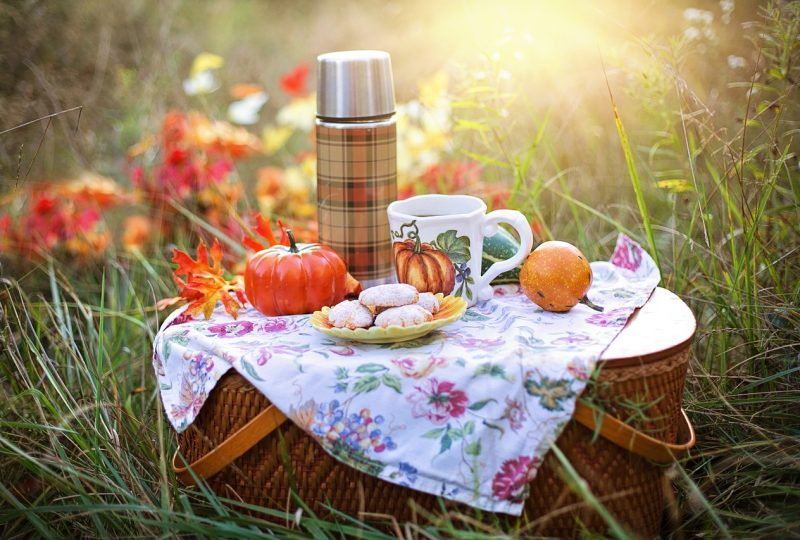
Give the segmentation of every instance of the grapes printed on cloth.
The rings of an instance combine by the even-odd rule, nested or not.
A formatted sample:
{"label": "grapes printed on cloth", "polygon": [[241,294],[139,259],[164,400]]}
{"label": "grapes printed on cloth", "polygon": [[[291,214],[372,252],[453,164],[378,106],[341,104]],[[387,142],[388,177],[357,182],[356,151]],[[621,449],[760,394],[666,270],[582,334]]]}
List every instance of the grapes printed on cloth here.
{"label": "grapes printed on cloth", "polygon": [[391,344],[366,344],[333,340],[311,328],[308,315],[266,318],[251,307],[243,308],[235,321],[219,305],[209,321],[195,320],[178,311],[165,322],[155,339],[153,361],[167,417],[178,432],[189,427],[222,374],[233,367],[333,457],[363,472],[397,484],[492,511],[519,515],[541,461],[572,415],[576,401],[590,379],[596,361],[618,333],[634,309],[644,303],[661,278],[651,256],[622,234],[610,262],[592,262],[595,279],[588,296],[607,310],[599,314],[580,304],[567,313],[548,313],[537,307],[514,285],[495,286],[493,298],[468,309],[460,321],[413,341]]}

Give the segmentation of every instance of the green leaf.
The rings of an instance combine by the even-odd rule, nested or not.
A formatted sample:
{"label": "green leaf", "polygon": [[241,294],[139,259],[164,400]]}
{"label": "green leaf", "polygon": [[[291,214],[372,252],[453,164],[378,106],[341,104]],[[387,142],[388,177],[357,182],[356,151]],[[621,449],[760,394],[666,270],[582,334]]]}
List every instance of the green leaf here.
{"label": "green leaf", "polygon": [[463,430],[465,434],[466,435],[470,435],[474,432],[475,426],[475,422],[470,420],[464,425]]}
{"label": "green leaf", "polygon": [[466,297],[467,295],[468,300],[472,300],[473,296],[473,295],[472,291],[470,287],[466,286],[465,288],[466,292]]}
{"label": "green leaf", "polygon": [[506,380],[511,380],[506,373],[505,369],[502,365],[490,363],[484,363],[477,368],[473,376],[473,377],[477,377],[481,375],[489,375],[489,376]]}
{"label": "green leaf", "polygon": [[452,444],[452,440],[448,434],[446,434],[442,437],[441,441],[440,450],[439,454],[443,453],[451,448]]}
{"label": "green leaf", "polygon": [[479,456],[482,450],[480,438],[466,445],[464,449],[465,454],[473,456]]}
{"label": "green leaf", "polygon": [[388,368],[380,364],[374,363],[366,363],[368,364],[363,364],[359,366],[356,370],[356,372],[361,373],[375,373],[388,370]]}
{"label": "green leaf", "polygon": [[505,433],[505,429],[500,426],[487,421],[483,421],[483,424],[489,428],[492,429],[499,431],[501,433],[501,437]]}
{"label": "green leaf", "polygon": [[340,366],[336,368],[335,373],[335,377],[338,381],[339,380],[347,379],[349,375],[347,369],[343,367]]}
{"label": "green leaf", "polygon": [[470,258],[470,241],[468,236],[456,237],[456,230],[449,230],[439,234],[434,243],[434,247],[448,255],[448,256],[454,264],[466,263]]}
{"label": "green leaf", "polygon": [[254,379],[258,381],[265,382],[257,373],[254,367],[249,363],[243,360],[242,359],[241,363],[247,373]]}
{"label": "green leaf", "polygon": [[473,322],[478,321],[482,322],[485,321],[490,320],[490,317],[481,314],[476,311],[472,310],[467,310],[462,317],[461,321],[462,320],[466,322]]}
{"label": "green leaf", "polygon": [[459,286],[454,293],[454,296],[463,296],[464,283],[462,280],[462,282]]}
{"label": "green leaf", "polygon": [[488,398],[488,399],[477,401],[469,405],[468,408],[469,410],[476,411],[481,409],[485,407],[488,403],[492,402],[496,402],[496,399],[492,398]]}
{"label": "green leaf", "polygon": [[393,389],[398,393],[402,393],[401,380],[397,376],[389,374],[384,374],[382,378],[382,382],[387,386]]}
{"label": "green leaf", "polygon": [[447,432],[446,436],[448,436],[453,440],[459,440],[463,438],[464,437],[464,433],[463,429],[459,428],[455,428],[457,429],[452,429]]}
{"label": "green leaf", "polygon": [[377,377],[373,375],[371,375],[361,379],[353,385],[353,391],[358,394],[365,393],[373,391],[379,387],[382,381]]}
{"label": "green leaf", "polygon": [[422,437],[428,439],[438,439],[445,430],[445,428],[436,428],[425,433]]}

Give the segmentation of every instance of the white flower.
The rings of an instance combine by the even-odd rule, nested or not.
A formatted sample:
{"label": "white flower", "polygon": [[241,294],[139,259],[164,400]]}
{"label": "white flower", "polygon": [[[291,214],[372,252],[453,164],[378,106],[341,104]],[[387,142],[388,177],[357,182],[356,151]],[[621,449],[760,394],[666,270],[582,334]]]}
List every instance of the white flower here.
{"label": "white flower", "polygon": [[683,18],[691,22],[700,22],[704,24],[709,24],[713,22],[713,13],[706,10],[702,10],[694,8],[688,8],[684,10],[683,14]]}
{"label": "white flower", "polygon": [[229,120],[234,123],[242,125],[251,125],[256,123],[259,118],[259,112],[268,99],[267,93],[262,91],[246,96],[240,100],[232,102],[229,106],[227,115]]}
{"label": "white flower", "polygon": [[728,55],[727,60],[728,64],[731,69],[735,69],[742,68],[746,66],[746,62],[744,58],[740,56],[732,55]]}
{"label": "white flower", "polygon": [[735,5],[734,0],[720,0],[719,3],[721,10],[725,13],[729,13],[733,11]]}
{"label": "white flower", "polygon": [[719,4],[721,9],[723,13],[721,19],[724,24],[729,24],[731,19],[731,15],[734,9],[734,0],[720,0]]}
{"label": "white flower", "polygon": [[294,99],[277,113],[276,120],[279,125],[288,126],[303,131],[308,132],[315,126],[316,110],[316,96],[312,93],[311,95]]}
{"label": "white flower", "polygon": [[220,84],[210,69],[198,73],[183,81],[183,87],[184,91],[187,95],[192,96],[203,94],[207,94],[213,92],[219,88]]}
{"label": "white flower", "polygon": [[691,26],[693,27],[689,27],[684,31],[684,35],[689,41],[695,40],[699,38],[701,34],[700,30],[695,27]]}
{"label": "white flower", "polygon": [[212,72],[218,69],[224,65],[224,60],[221,56],[211,53],[204,52],[197,55],[194,60],[191,69],[189,78],[183,81],[184,92],[190,96],[211,93],[219,88],[220,84]]}

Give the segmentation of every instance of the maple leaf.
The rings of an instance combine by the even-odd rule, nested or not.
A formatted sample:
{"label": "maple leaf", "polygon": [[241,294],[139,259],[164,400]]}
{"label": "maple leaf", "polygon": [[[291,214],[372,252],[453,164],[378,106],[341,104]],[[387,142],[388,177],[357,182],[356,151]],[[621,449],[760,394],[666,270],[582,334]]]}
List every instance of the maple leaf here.
{"label": "maple leaf", "polygon": [[259,214],[255,214],[256,224],[253,229],[258,235],[267,241],[266,246],[258,240],[254,239],[247,235],[243,236],[243,244],[248,248],[254,251],[260,251],[276,245],[282,245],[289,246],[290,242],[288,236],[286,227],[281,220],[276,220],[281,232],[279,241],[276,239],[272,229],[272,223],[271,219],[265,218]]}
{"label": "maple leaf", "polygon": [[162,300],[157,303],[158,310],[180,303],[189,302],[185,313],[195,316],[202,312],[205,318],[209,319],[217,303],[222,302],[224,308],[235,320],[238,316],[238,310],[244,305],[245,301],[241,280],[237,277],[229,281],[224,278],[224,269],[221,264],[222,252],[218,239],[215,239],[210,251],[211,262],[209,265],[209,251],[201,239],[197,249],[197,258],[193,259],[187,252],[174,248],[172,261],[178,265],[173,274],[173,279],[180,290],[177,297]]}

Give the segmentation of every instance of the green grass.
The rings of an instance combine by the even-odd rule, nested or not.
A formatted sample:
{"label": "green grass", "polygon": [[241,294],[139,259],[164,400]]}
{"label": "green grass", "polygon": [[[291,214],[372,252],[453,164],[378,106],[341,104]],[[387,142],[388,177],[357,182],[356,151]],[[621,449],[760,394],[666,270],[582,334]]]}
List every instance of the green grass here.
{"label": "green grass", "polygon": [[[698,443],[691,456],[670,471],[676,495],[669,512],[678,520],[674,536],[767,537],[800,536],[800,229],[800,173],[798,167],[800,52],[796,37],[800,31],[800,2],[759,9],[758,24],[748,31],[752,64],[747,75],[723,86],[717,104],[708,107],[679,73],[692,56],[681,41],[641,42],[643,68],[626,87],[609,75],[609,88],[617,102],[603,98],[596,117],[582,122],[604,126],[598,139],[564,129],[566,112],[538,105],[535,97],[468,80],[454,111],[465,127],[458,145],[484,165],[486,178],[511,179],[515,204],[542,222],[547,236],[573,240],[593,259],[607,258],[617,229],[632,235],[659,257],[664,284],[690,304],[700,323],[683,404],[697,429]],[[288,514],[282,509],[260,509],[264,518],[252,517],[246,504],[221,499],[204,488],[179,489],[169,466],[176,441],[164,418],[150,362],[152,340],[162,315],[153,309],[156,300],[173,294],[165,245],[148,254],[113,253],[95,266],[76,268],[53,259],[34,264],[6,259],[0,269],[0,468],[0,531],[4,538],[101,536],[122,537],[262,537],[270,532],[283,537],[340,537],[385,538],[401,536],[472,538],[525,531],[525,522],[507,531],[465,515],[435,514],[417,523],[392,525],[385,517],[349,516],[321,519],[297,500]],[[683,179],[691,190],[679,193],[656,187],[657,180]],[[211,227],[181,206],[187,230]],[[576,490],[602,513],[601,505],[578,479],[572,478]],[[609,515],[610,535],[627,535]],[[518,112],[510,122],[505,106]]]}

